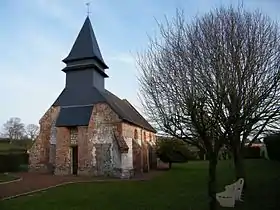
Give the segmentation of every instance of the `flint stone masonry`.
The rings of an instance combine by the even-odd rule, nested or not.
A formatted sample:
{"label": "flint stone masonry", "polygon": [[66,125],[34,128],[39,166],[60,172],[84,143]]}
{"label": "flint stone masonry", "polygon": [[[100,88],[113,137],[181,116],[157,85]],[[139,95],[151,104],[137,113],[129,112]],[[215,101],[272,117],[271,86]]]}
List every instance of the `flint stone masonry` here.
{"label": "flint stone masonry", "polygon": [[56,120],[54,120],[51,125],[51,131],[50,144],[54,144],[55,146],[56,142],[56,125],[55,127]]}
{"label": "flint stone masonry", "polygon": [[[118,125],[121,121],[117,114],[112,110],[108,104],[102,103],[94,105],[88,128],[88,135],[89,143],[93,146],[92,149],[93,166],[94,166],[96,175],[117,176],[121,173],[121,164],[118,162],[121,162],[121,154],[122,148],[119,147],[121,146],[123,147],[127,145],[121,145],[117,142],[117,138],[119,136],[118,129]],[[105,167],[102,169],[100,168]]]}
{"label": "flint stone masonry", "polygon": [[55,121],[59,113],[60,109],[59,107],[50,107],[48,110],[40,120],[39,122],[40,124],[40,132],[30,150],[29,163],[29,171],[48,172],[50,146],[51,126],[53,122],[54,121]]}
{"label": "flint stone masonry", "polygon": [[71,152],[70,145],[70,131],[68,128],[64,127],[58,127],[57,130],[57,136],[56,153],[55,176],[56,175],[66,175],[71,174],[71,159],[70,150]]}
{"label": "flint stone masonry", "polygon": [[113,169],[111,153],[111,144],[109,143],[103,143],[101,144],[96,144],[94,145],[96,149],[96,164],[97,176],[111,176],[115,173],[113,173]]}
{"label": "flint stone masonry", "polygon": [[78,144],[78,175],[95,175],[94,173],[92,152],[93,148],[93,146],[88,140],[88,127],[86,126],[82,126],[78,127],[78,134],[77,138]]}

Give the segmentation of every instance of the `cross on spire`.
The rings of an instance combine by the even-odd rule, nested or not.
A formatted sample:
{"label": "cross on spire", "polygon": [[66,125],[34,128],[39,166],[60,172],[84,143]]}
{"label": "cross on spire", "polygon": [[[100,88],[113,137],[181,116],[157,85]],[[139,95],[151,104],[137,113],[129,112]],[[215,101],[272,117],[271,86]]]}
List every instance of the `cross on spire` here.
{"label": "cross on spire", "polygon": [[89,18],[90,12],[91,14],[90,9],[90,2],[88,2],[86,3],[87,9],[87,15]]}

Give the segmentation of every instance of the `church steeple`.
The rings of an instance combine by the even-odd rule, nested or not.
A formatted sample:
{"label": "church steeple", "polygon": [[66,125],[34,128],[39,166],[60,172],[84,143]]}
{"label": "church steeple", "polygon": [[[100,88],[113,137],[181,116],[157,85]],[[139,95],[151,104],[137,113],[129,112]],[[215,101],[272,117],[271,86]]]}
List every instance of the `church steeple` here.
{"label": "church steeple", "polygon": [[69,54],[63,61],[66,64],[72,62],[70,61],[75,61],[89,59],[94,59],[100,63],[104,69],[107,69],[108,67],[105,63],[103,59],[96,39],[89,17],[87,17],[83,25],[75,42]]}
{"label": "church steeple", "polygon": [[[66,87],[71,87],[82,88],[78,87],[78,83],[81,86],[94,86],[99,89],[104,89],[104,78],[108,77],[104,70],[109,68],[104,61],[100,51],[89,17],[87,17],[69,54],[63,61],[67,65],[63,70],[66,74]],[[77,81],[82,79],[83,77],[83,81]]]}

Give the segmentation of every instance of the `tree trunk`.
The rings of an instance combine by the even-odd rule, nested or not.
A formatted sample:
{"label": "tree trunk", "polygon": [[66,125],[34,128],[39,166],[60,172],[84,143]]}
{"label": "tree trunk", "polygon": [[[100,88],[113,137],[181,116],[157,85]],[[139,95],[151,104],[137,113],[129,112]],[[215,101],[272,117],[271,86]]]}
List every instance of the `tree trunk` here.
{"label": "tree trunk", "polygon": [[243,178],[244,180],[244,187],[243,187],[245,190],[246,182],[246,176],[245,172],[244,161],[241,148],[237,146],[237,147],[234,148],[233,156],[234,156],[235,173],[236,179],[237,181],[239,178]]}
{"label": "tree trunk", "polygon": [[217,158],[215,154],[213,154],[208,156],[209,158],[209,173],[208,190],[208,194],[210,199],[209,206],[209,210],[216,210],[216,174]]}
{"label": "tree trunk", "polygon": [[169,169],[173,168],[172,167],[172,162],[169,162]]}

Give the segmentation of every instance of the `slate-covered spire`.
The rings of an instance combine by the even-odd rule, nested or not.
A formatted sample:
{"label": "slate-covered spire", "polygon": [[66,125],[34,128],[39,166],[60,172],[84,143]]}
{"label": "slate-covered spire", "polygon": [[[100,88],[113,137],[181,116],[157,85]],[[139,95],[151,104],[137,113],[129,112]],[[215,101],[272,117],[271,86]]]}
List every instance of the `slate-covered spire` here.
{"label": "slate-covered spire", "polygon": [[[108,68],[103,59],[92,27],[89,17],[87,17],[83,25],[75,42],[69,54],[63,61],[64,63],[68,64],[79,61],[86,60],[95,60],[98,64],[103,70]],[[66,70],[68,69],[63,69]]]}

